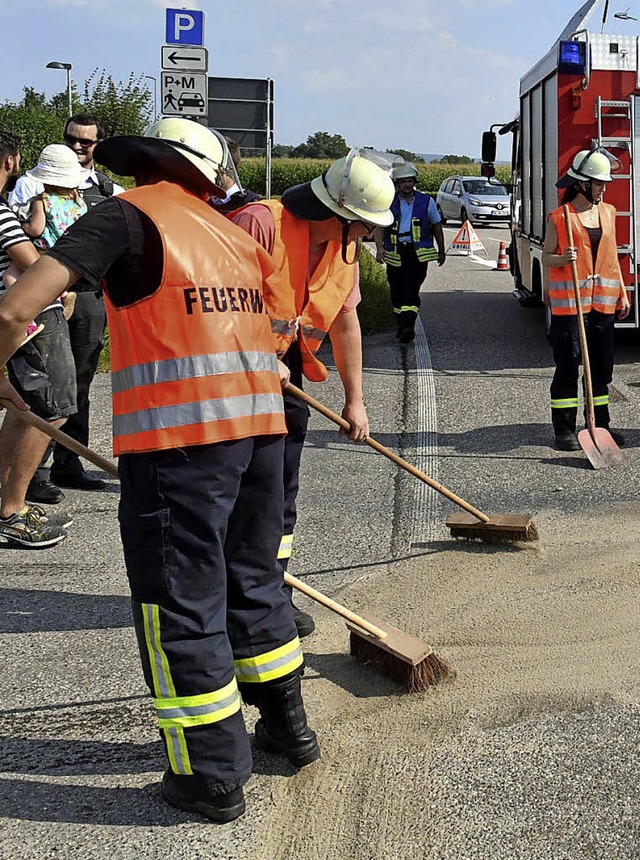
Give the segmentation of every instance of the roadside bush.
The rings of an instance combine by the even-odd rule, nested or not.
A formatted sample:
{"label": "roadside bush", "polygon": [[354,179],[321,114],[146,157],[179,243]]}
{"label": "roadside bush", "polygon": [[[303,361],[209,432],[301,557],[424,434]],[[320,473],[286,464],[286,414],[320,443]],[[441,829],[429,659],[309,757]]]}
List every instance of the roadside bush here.
{"label": "roadside bush", "polygon": [[[323,173],[331,164],[332,160],[277,158],[272,161],[272,196],[279,196],[289,187],[309,181]],[[480,163],[460,165],[458,164],[418,163],[416,167],[418,171],[420,190],[435,195],[443,181],[451,175],[465,175],[480,176]],[[258,193],[265,194],[266,169],[265,158],[243,158],[239,170],[240,179],[244,187]],[[497,168],[497,178],[501,183],[510,181],[511,173],[510,166],[500,164]]]}
{"label": "roadside bush", "polygon": [[385,266],[377,263],[375,257],[363,243],[360,255],[360,288],[362,298],[357,310],[363,334],[370,334],[387,330],[393,327],[394,319],[386,273]]}

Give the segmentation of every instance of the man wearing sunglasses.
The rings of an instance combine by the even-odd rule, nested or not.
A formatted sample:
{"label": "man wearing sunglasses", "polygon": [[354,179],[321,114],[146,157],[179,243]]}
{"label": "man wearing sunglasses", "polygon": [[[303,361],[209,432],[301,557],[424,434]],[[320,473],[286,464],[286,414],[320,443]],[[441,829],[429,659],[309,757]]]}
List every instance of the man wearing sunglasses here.
{"label": "man wearing sunglasses", "polygon": [[[77,378],[77,413],[67,420],[65,432],[87,447],[89,441],[89,389],[96,372],[102,347],[106,316],[100,286],[83,279],[74,286],[77,296],[74,311],[69,321],[69,335],[75,362]],[[79,190],[89,209],[125,189],[113,182],[108,175],[96,169],[93,158],[95,146],[104,136],[104,131],[98,118],[88,113],[80,113],[68,118],[63,137],[64,143],[76,154],[79,164],[87,171]],[[50,481],[47,469],[43,466],[39,468],[30,484],[27,497],[30,502],[54,504],[59,502],[65,497],[59,486],[83,490],[101,490],[106,486],[103,480],[90,476],[85,470],[78,456],[62,446],[55,444]],[[29,176],[21,176],[8,200],[11,206],[24,204],[43,192],[44,188],[40,181]]]}

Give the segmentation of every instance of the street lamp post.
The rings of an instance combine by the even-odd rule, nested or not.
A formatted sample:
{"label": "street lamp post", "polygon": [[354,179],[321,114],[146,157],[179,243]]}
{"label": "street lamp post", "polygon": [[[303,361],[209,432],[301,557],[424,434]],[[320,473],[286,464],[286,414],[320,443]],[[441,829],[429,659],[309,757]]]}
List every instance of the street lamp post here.
{"label": "street lamp post", "polygon": [[144,77],[153,81],[153,93],[154,115],[153,119],[156,120],[158,116],[157,103],[157,81],[156,77],[149,75],[145,74]]}
{"label": "street lamp post", "polygon": [[66,70],[67,76],[67,86],[68,108],[68,114],[70,118],[73,114],[72,105],[71,72],[72,64],[54,61],[47,64],[45,68],[54,69],[62,69]]}

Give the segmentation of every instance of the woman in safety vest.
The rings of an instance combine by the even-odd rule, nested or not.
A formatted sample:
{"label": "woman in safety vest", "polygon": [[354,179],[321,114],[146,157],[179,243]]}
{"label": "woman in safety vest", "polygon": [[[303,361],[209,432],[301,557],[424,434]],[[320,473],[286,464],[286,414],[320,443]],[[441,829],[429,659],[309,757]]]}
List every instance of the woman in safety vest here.
{"label": "woman in safety vest", "polygon": [[[324,174],[311,181],[285,190],[281,200],[265,200],[250,204],[232,215],[232,220],[256,239],[272,256],[276,268],[265,297],[277,343],[278,354],[290,370],[292,384],[302,388],[303,376],[312,381],[324,381],[328,371],[315,355],[327,333],[331,341],[335,363],[344,388],[345,404],[341,416],[351,424],[349,436],[353,441],[363,441],[369,431],[362,386],[362,355],[361,332],[356,308],[360,298],[358,257],[361,238],[371,235],[377,227],[391,225],[393,218],[390,208],[394,193],[388,156],[355,147],[349,154],[333,163]],[[285,390],[284,398],[287,429],[284,459],[284,529],[278,558],[285,571],[292,553],[301,457],[308,424],[308,407],[300,400]],[[293,605],[294,618],[300,638],[314,631],[312,616]]]}
{"label": "woman in safety vest", "polygon": [[[300,685],[303,657],[277,557],[283,518],[282,465],[285,429],[281,384],[289,372],[278,362],[262,288],[274,268],[270,257],[253,239],[206,204],[211,194],[224,195],[219,176],[228,156],[221,141],[204,126],[179,117],[155,122],[144,136],[111,137],[96,146],[96,159],[119,175],[135,176],[137,188],[105,201],[82,218],[20,279],[4,300],[0,320],[0,363],[17,347],[24,323],[81,276],[103,282],[111,342],[114,450],[118,454],[121,489],[119,521],[144,676],[150,689],[169,764],[161,788],[167,803],[223,823],[244,813],[243,785],[252,773],[251,749],[241,710],[241,698],[260,710],[254,733],[257,745],[301,768],[321,755],[314,732],[307,726]],[[0,397],[16,398],[8,382],[0,378]]]}
{"label": "woman in safety vest", "polygon": [[[549,280],[548,292],[552,314],[550,336],[556,368],[551,386],[551,411],[556,450],[571,451],[580,449],[576,431],[579,367],[582,360],[571,262],[576,261],[590,360],[596,425],[609,430],[609,398],[608,387],[612,379],[614,360],[614,322],[617,314],[621,320],[628,315],[630,307],[618,259],[615,223],[616,209],[603,201],[604,186],[612,179],[610,157],[601,149],[579,151],[567,173],[556,186],[565,189],[561,202],[569,207],[575,248],[570,248],[562,205],[549,214],[543,253],[543,265],[547,268]],[[624,444],[624,437],[619,432],[609,431],[619,447]]]}

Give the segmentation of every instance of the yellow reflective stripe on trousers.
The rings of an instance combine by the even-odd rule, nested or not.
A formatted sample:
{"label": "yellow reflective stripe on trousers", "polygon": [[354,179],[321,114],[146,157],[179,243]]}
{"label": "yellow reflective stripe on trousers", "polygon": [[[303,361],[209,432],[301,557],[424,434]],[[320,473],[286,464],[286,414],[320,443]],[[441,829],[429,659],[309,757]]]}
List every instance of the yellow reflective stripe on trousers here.
{"label": "yellow reflective stripe on trousers", "polygon": [[[141,603],[145,637],[152,675],[155,697],[162,698],[175,697],[175,687],[172,679],[168,661],[161,643],[159,606],[152,604]],[[183,728],[174,726],[163,729],[167,752],[172,770],[178,774],[189,775],[193,773],[191,766]]]}
{"label": "yellow reflective stripe on trousers", "polygon": [[417,314],[419,311],[419,307],[415,306],[401,306],[400,311],[400,313],[405,312],[413,312]]}
{"label": "yellow reflective stripe on trousers", "polygon": [[568,398],[566,399],[551,399],[551,408],[555,409],[578,408],[578,398]]}
{"label": "yellow reflective stripe on trousers", "polygon": [[593,406],[609,406],[609,395],[593,396]]}
{"label": "yellow reflective stripe on trousers", "polygon": [[252,683],[261,683],[288,675],[301,665],[303,661],[302,651],[299,639],[297,635],[293,640],[274,650],[249,658],[234,661],[237,682]]}
{"label": "yellow reflective stripe on trousers", "polygon": [[221,689],[208,693],[188,696],[167,698],[155,698],[154,703],[161,729],[187,727],[205,725],[220,721],[240,710],[241,702],[235,677],[231,682]]}
{"label": "yellow reflective stripe on trousers", "polygon": [[283,535],[280,544],[277,556],[278,559],[290,558],[292,554],[293,540],[293,533],[291,534]]}

